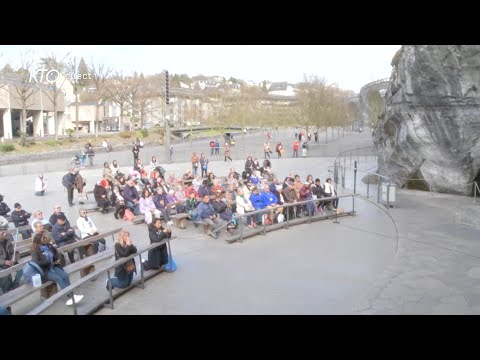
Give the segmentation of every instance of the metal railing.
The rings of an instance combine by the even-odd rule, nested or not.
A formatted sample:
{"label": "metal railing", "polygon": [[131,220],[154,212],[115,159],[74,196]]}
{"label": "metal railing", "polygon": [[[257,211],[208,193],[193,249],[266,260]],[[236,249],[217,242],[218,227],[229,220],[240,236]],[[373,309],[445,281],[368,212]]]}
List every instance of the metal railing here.
{"label": "metal railing", "polygon": [[[65,295],[70,295],[73,301],[72,307],[74,315],[78,315],[78,307],[74,299],[74,290],[93,279],[97,278],[104,273],[107,273],[109,283],[111,279],[111,272],[114,271],[117,266],[121,266],[131,259],[138,257],[138,263],[140,266],[140,278],[132,281],[132,283],[126,288],[121,290],[126,290],[132,288],[130,287],[138,286],[144,289],[146,278],[142,264],[142,254],[160,246],[166,244],[167,248],[170,267],[166,272],[173,272],[171,263],[173,260],[171,250],[170,241],[177,237],[173,236],[169,239],[165,239],[158,243],[154,243],[127,257],[123,257],[108,265],[102,267],[75,282],[58,292],[48,299],[44,300],[42,304],[28,313],[27,315],[36,315],[40,314],[52,306],[57,300],[62,300]],[[114,295],[111,287],[110,286],[108,305],[113,310],[113,299],[122,293],[119,292]],[[103,299],[101,303],[97,308],[107,304]],[[159,269],[156,271],[152,271],[156,274],[163,270]]]}
{"label": "metal railing", "polygon": [[[236,213],[235,218],[238,220],[239,234],[231,237],[226,240],[231,243],[236,241],[243,242],[243,238],[254,236],[260,234],[266,235],[266,232],[282,228],[289,229],[290,226],[297,225],[330,218],[334,219],[334,223],[339,223],[337,219],[340,214],[336,211],[329,210],[324,207],[324,213],[317,212],[320,203],[327,203],[337,199],[348,198],[352,198],[352,208],[348,211],[344,211],[342,215],[355,215],[355,194],[347,194],[342,196],[314,199],[285,204],[245,213],[241,215]],[[245,232],[246,219],[259,215],[262,217],[271,215],[272,212],[276,212],[280,209],[287,209],[286,211],[283,211],[284,218],[284,222],[268,225],[265,223],[257,228],[249,229],[248,233]],[[294,219],[290,219],[290,212],[288,209],[294,207],[302,207],[303,205],[307,206],[308,216]],[[314,213],[308,210],[308,203],[315,207]]]}

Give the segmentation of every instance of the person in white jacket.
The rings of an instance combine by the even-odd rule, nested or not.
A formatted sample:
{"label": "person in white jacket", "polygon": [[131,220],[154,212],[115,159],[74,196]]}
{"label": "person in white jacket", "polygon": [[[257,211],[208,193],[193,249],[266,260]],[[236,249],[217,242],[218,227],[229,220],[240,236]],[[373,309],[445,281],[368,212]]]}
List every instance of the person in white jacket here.
{"label": "person in white jacket", "polygon": [[[327,178],[324,185],[324,189],[325,197],[335,197],[338,195],[337,194],[334,187],[333,182],[331,178]],[[337,198],[332,201],[332,205],[335,211],[337,208],[339,199]]]}
{"label": "person in white jacket", "polygon": [[[236,205],[236,210],[237,214],[242,215],[249,212],[254,211],[255,211],[255,209],[252,204],[248,197],[245,196],[242,188],[238,188],[237,191],[237,196],[235,197]],[[252,216],[247,216],[247,226],[251,228],[256,226],[255,222],[253,221],[252,220]]]}
{"label": "person in white jacket", "polygon": [[44,196],[47,185],[46,178],[43,174],[44,173],[40,173],[35,179],[35,187],[34,185],[35,191],[35,195],[40,196]]}
{"label": "person in white jacket", "polygon": [[[88,218],[86,209],[80,208],[79,213],[80,217],[78,218],[76,223],[81,235],[80,235],[82,240],[100,234],[92,219],[89,216]],[[106,243],[105,239],[100,239],[94,242],[93,241],[94,254],[98,253],[99,244],[103,244],[103,248],[106,248]],[[88,254],[87,248],[85,249]]]}

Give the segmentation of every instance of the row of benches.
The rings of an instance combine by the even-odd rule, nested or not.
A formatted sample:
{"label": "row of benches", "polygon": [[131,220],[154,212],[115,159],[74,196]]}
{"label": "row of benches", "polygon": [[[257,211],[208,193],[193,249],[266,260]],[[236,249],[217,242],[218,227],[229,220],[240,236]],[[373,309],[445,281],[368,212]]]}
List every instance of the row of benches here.
{"label": "row of benches", "polygon": [[[50,297],[58,291],[56,284],[50,281],[46,281],[41,287],[33,287],[33,285],[26,283],[15,289],[10,291],[7,293],[0,296],[0,306],[9,307],[18,301],[41,289],[41,295],[46,298]],[[64,267],[64,269],[69,275],[75,272],[80,271],[82,278],[95,270],[95,264],[114,255],[113,244],[114,244],[114,240],[112,242],[112,247],[104,251],[75,262]],[[62,252],[73,250],[91,244],[96,241],[110,236],[114,239],[114,235],[118,233],[123,229],[118,228],[68,245],[61,248]],[[0,277],[6,276],[20,270],[31,258],[29,255],[23,262],[4,270],[0,271]]]}

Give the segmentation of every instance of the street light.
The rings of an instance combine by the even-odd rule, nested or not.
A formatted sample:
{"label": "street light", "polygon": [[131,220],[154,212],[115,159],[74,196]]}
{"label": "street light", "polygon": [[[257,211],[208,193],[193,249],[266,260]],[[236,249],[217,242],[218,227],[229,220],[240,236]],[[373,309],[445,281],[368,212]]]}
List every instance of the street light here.
{"label": "street light", "polygon": [[170,155],[170,112],[169,104],[170,106],[169,89],[169,75],[168,70],[164,70],[165,74],[166,81],[165,82],[165,99],[166,103],[165,118],[165,145],[166,163],[170,163],[171,160]]}

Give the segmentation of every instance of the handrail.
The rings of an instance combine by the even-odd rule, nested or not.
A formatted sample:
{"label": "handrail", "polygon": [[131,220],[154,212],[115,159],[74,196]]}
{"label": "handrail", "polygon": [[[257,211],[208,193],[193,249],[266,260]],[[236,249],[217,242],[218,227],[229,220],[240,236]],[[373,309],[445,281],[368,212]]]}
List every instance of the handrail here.
{"label": "handrail", "polygon": [[[328,197],[324,198],[311,199],[303,201],[299,201],[294,203],[286,203],[272,207],[263,209],[257,210],[243,214],[236,214],[235,217],[238,221],[240,228],[239,240],[243,243],[244,233],[244,227],[245,225],[242,219],[260,214],[267,214],[280,208],[286,208],[295,207],[311,203],[315,204],[321,202],[326,202],[338,199],[350,197],[352,198],[352,210],[349,212],[345,212],[345,214],[355,214],[354,199],[358,194],[347,194],[345,195]],[[304,222],[308,221],[312,222],[312,219],[318,219],[338,216],[337,212],[333,214],[321,216],[310,215],[305,218]],[[289,212],[288,210],[284,221],[280,227],[284,227],[288,228],[290,224]],[[255,235],[263,231],[264,235],[266,232],[266,224],[263,224],[263,230],[252,231]],[[233,242],[228,240],[227,238],[226,242]]]}
{"label": "handrail", "polygon": [[[73,297],[73,290],[94,278],[96,278],[107,271],[110,276],[110,271],[118,266],[123,264],[137,256],[139,257],[140,265],[141,280],[143,286],[144,278],[144,271],[141,265],[141,254],[148,251],[165,244],[167,244],[169,252],[169,261],[171,258],[170,241],[176,238],[176,236],[172,236],[171,238],[162,240],[161,242],[155,243],[148,246],[127,257],[123,257],[117,260],[113,263],[102,267],[98,269],[58,292],[46,300],[40,305],[28,313],[26,315],[37,315],[49,308],[58,300],[64,296],[69,294]],[[78,315],[76,302],[74,302],[72,306],[75,315]],[[111,290],[110,293],[110,301],[113,306],[113,298]]]}
{"label": "handrail", "polygon": [[368,83],[361,88],[359,93],[362,93],[364,90],[365,89],[374,85],[376,85],[385,82],[389,82],[390,80],[390,78],[385,78],[383,79],[375,80],[375,81]]}

